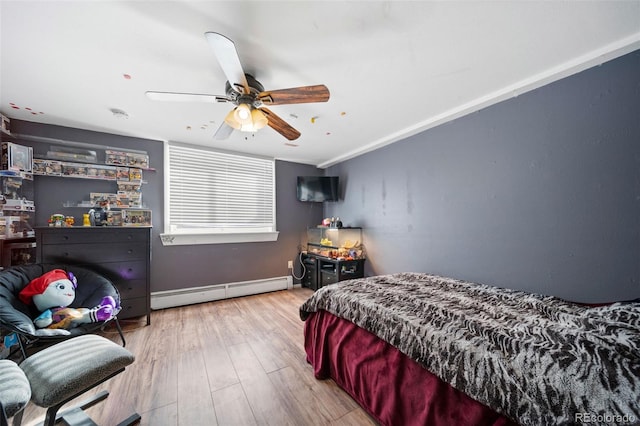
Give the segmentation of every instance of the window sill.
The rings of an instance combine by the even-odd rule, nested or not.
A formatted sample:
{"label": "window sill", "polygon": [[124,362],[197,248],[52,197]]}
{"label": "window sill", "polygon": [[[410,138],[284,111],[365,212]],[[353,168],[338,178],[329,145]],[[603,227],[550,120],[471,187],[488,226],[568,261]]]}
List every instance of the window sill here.
{"label": "window sill", "polygon": [[165,233],[160,235],[163,246],[191,245],[210,244],[244,243],[259,242],[268,242],[277,241],[279,231],[273,232],[258,232],[236,233],[202,234],[175,234]]}

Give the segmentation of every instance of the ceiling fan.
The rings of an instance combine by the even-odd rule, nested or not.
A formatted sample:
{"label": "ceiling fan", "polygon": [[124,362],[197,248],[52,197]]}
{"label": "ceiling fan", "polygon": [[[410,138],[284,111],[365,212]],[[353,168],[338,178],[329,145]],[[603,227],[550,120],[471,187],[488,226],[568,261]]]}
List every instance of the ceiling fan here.
{"label": "ceiling fan", "polygon": [[323,102],[328,101],[330,96],[328,88],[324,85],[316,85],[276,90],[265,91],[263,86],[251,75],[244,72],[233,41],[217,32],[206,32],[205,36],[213,51],[227,79],[225,86],[225,95],[147,91],[146,94],[151,100],[189,102],[228,102],[236,105],[234,109],[228,113],[224,121],[215,133],[215,139],[227,139],[235,128],[240,131],[255,132],[267,125],[289,140],[296,140],[301,133],[264,106],[291,104]]}

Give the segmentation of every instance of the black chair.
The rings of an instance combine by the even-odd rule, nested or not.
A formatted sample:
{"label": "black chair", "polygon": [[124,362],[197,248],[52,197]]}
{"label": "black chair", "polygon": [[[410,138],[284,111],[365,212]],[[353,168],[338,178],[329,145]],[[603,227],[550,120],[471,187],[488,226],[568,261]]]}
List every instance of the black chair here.
{"label": "black chair", "polygon": [[104,296],[112,296],[119,306],[121,299],[117,289],[110,280],[96,272],[85,267],[60,264],[33,264],[31,265],[15,266],[0,271],[0,326],[18,335],[19,344],[23,358],[27,358],[26,348],[37,343],[47,345],[77,336],[102,330],[109,323],[113,321],[121,338],[123,348],[126,344],[123,333],[116,315],[108,321],[84,324],[69,330],[70,334],[48,336],[37,330],[33,321],[40,313],[34,305],[25,305],[18,297],[20,291],[34,279],[53,269],[60,269],[71,272],[76,276],[78,284],[75,298],[70,307],[77,308],[83,307],[92,308],[99,305]]}

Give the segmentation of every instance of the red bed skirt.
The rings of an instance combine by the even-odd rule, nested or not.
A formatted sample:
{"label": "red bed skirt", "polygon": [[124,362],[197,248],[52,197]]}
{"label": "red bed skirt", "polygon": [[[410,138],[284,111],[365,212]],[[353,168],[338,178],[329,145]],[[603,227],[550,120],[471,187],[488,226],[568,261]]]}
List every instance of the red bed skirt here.
{"label": "red bed skirt", "polygon": [[381,425],[477,426],[482,425],[507,426],[516,424],[447,384],[396,349],[367,331],[324,310],[311,315],[306,321],[304,327],[305,347],[308,362],[312,365],[316,379],[332,379],[353,398]]}

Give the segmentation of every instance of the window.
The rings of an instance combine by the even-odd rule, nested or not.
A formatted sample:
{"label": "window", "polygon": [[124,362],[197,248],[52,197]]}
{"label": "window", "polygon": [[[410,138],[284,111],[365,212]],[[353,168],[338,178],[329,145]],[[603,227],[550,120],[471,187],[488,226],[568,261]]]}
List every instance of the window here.
{"label": "window", "polygon": [[273,241],[278,238],[275,229],[275,160],[220,152],[197,146],[169,143],[167,156],[168,160],[166,188],[168,196],[165,234],[161,235],[164,245],[181,244],[194,244],[263,241]]}

